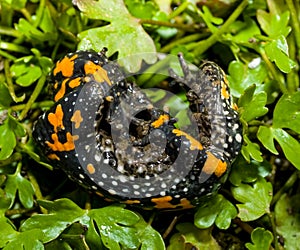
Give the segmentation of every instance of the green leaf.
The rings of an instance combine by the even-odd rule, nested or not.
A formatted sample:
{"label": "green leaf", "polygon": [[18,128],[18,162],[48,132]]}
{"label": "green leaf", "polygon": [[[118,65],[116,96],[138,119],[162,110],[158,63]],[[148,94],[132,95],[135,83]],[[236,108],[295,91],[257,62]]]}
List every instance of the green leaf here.
{"label": "green leaf", "polygon": [[276,229],[279,234],[284,238],[284,249],[289,250],[299,250],[300,232],[300,193],[290,197],[285,194],[283,194],[278,201],[275,206],[275,215]]}
{"label": "green leaf", "polygon": [[[162,38],[167,39],[168,39],[177,34],[177,30],[176,28],[168,27],[159,27],[156,31]],[[168,22],[169,20],[169,18],[167,14],[163,12],[157,12],[153,17],[152,19],[158,21],[163,21]]]}
{"label": "green leaf", "polygon": [[[0,189],[0,220],[3,218],[1,217],[5,218],[5,214],[6,210],[10,207],[11,201],[12,200],[8,197],[7,197],[5,192],[3,191],[5,190]],[[1,185],[2,187],[2,183],[0,183]],[[0,229],[2,228],[0,225]],[[0,230],[0,234],[1,236],[1,232]]]}
{"label": "green leaf", "polygon": [[35,228],[38,228],[44,232],[44,237],[42,238],[42,242],[46,243],[56,238],[70,225],[75,222],[81,222],[86,220],[86,212],[87,211],[83,210],[70,200],[65,198],[61,199],[53,201],[55,202],[49,201],[44,201],[40,200],[39,204],[46,209],[47,209],[49,214],[40,214],[34,215],[25,221],[21,226],[20,231],[26,231],[31,230]]}
{"label": "green leaf", "polygon": [[257,35],[261,34],[261,32],[256,22],[252,19],[246,16],[244,22],[240,21],[235,21],[229,28],[231,32],[229,33],[225,33],[224,36],[227,40],[235,42],[237,44],[244,44],[242,43],[248,44],[250,40],[251,39],[252,39]]}
{"label": "green leaf", "polygon": [[281,15],[270,13],[265,12],[267,11],[261,10],[257,10],[257,19],[263,31],[271,37],[273,38],[283,35],[281,36],[287,37],[291,30],[291,26],[288,26],[290,13],[287,11],[281,14]]}
{"label": "green leaf", "polygon": [[55,35],[57,38],[56,30],[56,26],[53,21],[51,16],[49,8],[46,5],[45,8],[43,10],[42,19],[40,25],[39,25],[43,32],[47,33],[53,33],[50,35]]}
{"label": "green leaf", "polygon": [[154,2],[150,1],[145,2],[144,0],[140,1],[141,0],[126,0],[124,1],[130,13],[134,16],[138,18],[151,19],[158,11],[158,7]]}
{"label": "green leaf", "polygon": [[298,156],[298,152],[300,152],[300,143],[289,134],[285,131],[283,129],[270,127],[260,126],[260,127],[257,134],[258,138],[266,148],[275,154],[279,154],[275,148],[274,143],[274,139],[278,142],[282,149],[286,157],[296,168],[300,169],[300,160]]}
{"label": "green leaf", "polygon": [[250,162],[251,158],[259,162],[262,162],[263,160],[263,158],[262,158],[259,145],[256,143],[251,142],[249,138],[245,135],[243,135],[243,138],[245,145],[242,146],[241,152],[243,156],[247,161],[248,162]]}
{"label": "green leaf", "polygon": [[0,247],[1,249],[9,242],[17,238],[20,233],[16,231],[12,224],[7,218],[3,216],[3,217],[0,218],[0,236],[1,234],[0,241]]}
{"label": "green leaf", "polygon": [[24,18],[20,18],[18,23],[15,26],[16,30],[20,31],[23,34],[29,39],[33,41],[46,41],[47,39],[43,33],[31,24],[26,20]]}
{"label": "green leaf", "polygon": [[11,66],[11,71],[13,76],[16,77],[16,83],[23,87],[27,87],[29,86],[34,82],[41,77],[42,73],[40,67],[30,64],[26,64],[23,62],[18,62],[20,63],[16,63]]}
{"label": "green leaf", "polygon": [[[63,232],[60,238],[59,238],[53,241],[58,241],[64,244],[65,247],[70,247],[67,249],[81,249],[83,250],[90,249],[85,239],[86,228],[87,227],[83,225],[77,222],[78,223],[74,223],[71,225],[65,230]],[[61,249],[61,247],[59,248],[55,248],[57,249]]]}
{"label": "green leaf", "polygon": [[201,16],[203,19],[209,30],[213,33],[217,31],[219,29],[213,24],[220,25],[223,23],[223,19],[222,18],[214,17],[210,10],[207,6],[203,6],[203,14]]}
{"label": "green leaf", "polygon": [[271,248],[271,244],[273,239],[273,236],[271,232],[262,228],[258,227],[253,230],[251,234],[251,239],[253,243],[254,244],[248,243],[246,243],[245,246],[250,250],[268,250]]}
{"label": "green leaf", "polygon": [[40,229],[36,228],[29,231],[23,232],[16,235],[3,249],[4,250],[43,250],[44,248],[43,244],[42,244],[41,240],[43,237],[43,233]]}
{"label": "green leaf", "polygon": [[229,180],[233,185],[238,186],[242,183],[252,183],[256,181],[258,177],[266,177],[271,174],[272,168],[272,166],[268,161],[264,160],[263,162],[259,162],[253,161],[247,162],[244,158],[240,156],[235,161],[233,167],[232,165],[232,170],[229,177]]}
{"label": "green leaf", "polygon": [[16,197],[16,194],[18,190],[18,195],[20,200],[22,204],[25,208],[31,208],[33,205],[33,200],[34,190],[32,184],[19,173],[17,173],[13,175],[7,175],[7,180],[5,184],[5,190],[7,197],[11,199],[11,206],[12,206]]}
{"label": "green leaf", "polygon": [[140,245],[140,241],[137,234],[137,230],[135,229],[134,225],[139,222],[140,218],[136,213],[129,211],[120,206],[109,206],[100,209],[96,209],[89,211],[88,215],[96,224],[101,236],[101,239],[105,247],[109,249],[116,250],[125,248],[126,249],[135,249]]}
{"label": "green leaf", "polygon": [[252,68],[250,68],[246,65],[241,62],[237,61],[232,61],[229,65],[228,71],[229,73],[228,79],[230,83],[231,94],[236,97],[240,97],[244,93],[245,89],[247,89],[254,84],[259,87],[265,79],[268,73],[266,67],[264,63],[259,63],[256,67]]}
{"label": "green leaf", "polygon": [[300,143],[285,131],[281,129],[270,128],[272,129],[273,138],[274,137],[281,147],[287,159],[298,169],[300,169],[300,159],[298,155],[298,152],[300,152]]}
{"label": "green leaf", "polygon": [[209,22],[214,24],[219,25],[223,24],[223,19],[218,17],[213,16],[213,15],[208,7],[204,5],[202,8],[203,10],[203,12],[206,22]]}
{"label": "green leaf", "polygon": [[237,201],[241,202],[243,204],[237,204],[239,212],[238,217],[243,221],[251,221],[255,220],[259,218],[266,213],[270,213],[270,203],[272,199],[272,184],[268,182],[263,178],[259,177],[253,185],[241,183],[238,187],[232,187],[232,193],[234,197]]}
{"label": "green leaf", "polygon": [[265,45],[265,49],[267,56],[271,59],[269,60],[274,61],[277,66],[281,71],[285,73],[289,73],[296,65],[296,64],[293,60],[289,58],[287,41],[283,35],[282,35],[270,42]]}
{"label": "green leaf", "polygon": [[0,99],[0,108],[3,109],[1,108],[5,109],[9,107],[12,102],[13,101],[7,88],[4,83],[0,81],[0,94],[1,92]]}
{"label": "green leaf", "polygon": [[137,229],[137,234],[142,244],[140,248],[138,249],[145,250],[155,250],[159,249],[160,250],[164,250],[165,248],[164,242],[160,234],[155,230],[149,224],[145,222],[143,218],[140,215],[140,219],[139,221],[135,226]]}
{"label": "green leaf", "polygon": [[268,127],[264,126],[260,126],[257,133],[257,137],[266,149],[267,149],[274,154],[278,155],[278,152],[275,147],[274,142],[274,138],[272,133],[272,129]]}
{"label": "green leaf", "polygon": [[125,6],[123,0],[114,0],[107,4],[107,2],[103,0],[97,1],[98,2],[87,0],[77,0],[76,3],[79,9],[88,17],[94,19],[99,19],[110,22],[107,26],[87,30],[80,33],[79,37],[81,41],[78,46],[78,48],[83,50],[92,49],[99,52],[104,47],[108,47],[108,56],[118,52],[118,62],[130,72],[137,72],[141,66],[142,60],[150,64],[156,62],[155,47],[154,42],[141,26],[138,19],[131,16]]}
{"label": "green leaf", "polygon": [[22,124],[16,120],[13,116],[9,115],[9,121],[8,119],[10,129],[14,132],[15,135],[19,137],[23,137],[26,136],[26,131]]}
{"label": "green leaf", "polygon": [[6,119],[4,123],[1,125],[0,126],[0,160],[4,160],[11,156],[11,155],[13,152],[17,142],[15,136],[14,132],[11,129],[9,125],[9,119]]}
{"label": "green leaf", "polygon": [[194,226],[193,224],[189,223],[181,223],[176,226],[176,229],[180,232],[173,235],[170,240],[170,244],[167,248],[167,250],[172,250],[193,249],[210,250],[212,249],[217,250],[221,250],[221,248],[218,244],[216,240],[212,237],[211,233],[211,229],[200,229]]}
{"label": "green leaf", "polygon": [[200,206],[197,211],[195,215],[194,222],[197,227],[201,229],[210,227],[211,226],[215,223],[218,228],[223,229],[228,229],[231,223],[231,220],[236,217],[237,213],[237,211],[233,204],[223,197],[222,195],[218,194],[211,199],[203,205]]}
{"label": "green leaf", "polygon": [[300,134],[300,92],[296,92],[292,94],[286,94],[282,95],[280,99],[278,101],[275,107],[273,115],[273,127],[276,128],[288,128],[293,130],[299,134]]}
{"label": "green leaf", "polygon": [[20,10],[25,7],[27,0],[5,0],[6,3],[10,4],[11,7],[16,10]]}
{"label": "green leaf", "polygon": [[238,102],[239,111],[242,119],[247,122],[257,118],[258,117],[262,116],[268,112],[268,108],[265,107],[265,106],[267,102],[267,93],[263,92],[254,93],[256,87],[257,86],[253,85],[246,89],[244,93],[240,98]]}
{"label": "green leaf", "polygon": [[92,249],[104,249],[104,246],[101,240],[98,229],[93,220],[90,220],[88,225],[88,229],[85,236],[86,236],[86,240],[91,250]]}

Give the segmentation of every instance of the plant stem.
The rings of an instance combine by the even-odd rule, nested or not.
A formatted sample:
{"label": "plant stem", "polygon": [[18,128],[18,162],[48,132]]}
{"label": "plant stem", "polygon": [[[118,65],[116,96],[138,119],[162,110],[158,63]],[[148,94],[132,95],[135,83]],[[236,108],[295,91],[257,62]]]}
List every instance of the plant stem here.
{"label": "plant stem", "polygon": [[43,87],[46,80],[46,76],[43,74],[38,81],[38,82],[27,103],[21,113],[19,117],[19,120],[23,120],[27,114],[27,113],[30,109],[32,105],[41,91]]}
{"label": "plant stem", "polygon": [[25,47],[12,43],[11,43],[0,41],[0,49],[1,49],[17,52],[21,53],[25,53],[25,54],[29,53],[29,50]]}
{"label": "plant stem", "polygon": [[188,6],[190,4],[189,1],[185,1],[187,2],[184,2],[177,7],[179,8],[177,8],[172,12],[170,13],[169,18],[170,19],[171,19],[181,14]]}
{"label": "plant stem", "polygon": [[31,23],[32,21],[31,15],[26,8],[22,8],[20,11],[27,20],[27,21]]}
{"label": "plant stem", "polygon": [[272,205],[274,205],[279,199],[282,195],[284,193],[288,190],[293,187],[294,183],[296,182],[300,175],[300,171],[296,170],[289,178],[281,188],[273,197],[271,204]]}
{"label": "plant stem", "polygon": [[28,176],[30,181],[33,186],[35,193],[36,198],[39,199],[43,199],[43,196],[38,183],[34,175],[29,171],[27,171]]}
{"label": "plant stem", "polygon": [[5,216],[8,217],[15,215],[25,214],[30,212],[36,209],[35,208],[35,207],[31,208],[28,209],[26,208],[17,209],[13,209],[5,211]]}
{"label": "plant stem", "polygon": [[174,42],[169,43],[165,46],[162,48],[161,48],[160,52],[165,53],[169,52],[171,49],[178,45],[183,44],[184,44],[196,41],[208,35],[204,33],[197,33],[195,34],[189,35],[182,38],[174,41]]}
{"label": "plant stem", "polygon": [[230,16],[222,26],[207,39],[203,41],[198,42],[195,50],[194,51],[196,55],[200,55],[204,53],[204,52],[218,41],[223,33],[227,32],[229,27],[238,17],[241,14],[248,4],[248,0],[243,0],[240,4]]}
{"label": "plant stem", "polygon": [[140,24],[148,24],[162,26],[168,27],[175,28],[187,31],[192,32],[199,29],[199,26],[194,24],[190,25],[174,23],[162,21],[158,21],[149,19],[140,19]]}
{"label": "plant stem", "polygon": [[12,98],[16,103],[24,101],[25,97],[25,94],[19,97],[16,96],[14,89],[12,78],[9,65],[9,61],[8,60],[4,60],[4,67],[5,77],[6,79],[7,87]]}
{"label": "plant stem", "polygon": [[274,217],[274,213],[269,213],[268,216],[270,220],[272,227],[273,234],[274,240],[273,238],[275,249],[275,250],[279,250],[280,249],[279,244],[277,238],[276,225]]}
{"label": "plant stem", "polygon": [[0,167],[7,166],[5,165],[10,165],[11,163],[21,161],[22,159],[22,154],[21,154],[17,152],[16,152],[7,159],[3,160],[0,161]]}
{"label": "plant stem", "polygon": [[[44,108],[48,108],[52,106],[53,106],[54,102],[50,100],[45,100],[47,101],[37,102],[33,103],[31,107],[31,109]],[[25,109],[26,104],[18,104],[20,105],[15,105],[10,107],[11,110],[16,111],[20,111],[24,109]]]}
{"label": "plant stem", "polygon": [[0,55],[3,57],[13,61],[17,59],[17,58],[8,53],[4,51],[0,50]]}
{"label": "plant stem", "polygon": [[6,35],[16,37],[21,37],[22,35],[19,31],[9,27],[1,26],[0,27],[0,34],[2,35]]}
{"label": "plant stem", "polygon": [[278,83],[279,87],[283,94],[288,92],[286,87],[284,83],[284,79],[282,75],[278,72],[272,63],[267,56],[264,50],[260,48],[260,49],[257,50],[266,64],[270,71],[272,75],[274,80]]}
{"label": "plant stem", "polygon": [[291,23],[293,29],[293,33],[295,37],[297,49],[298,49],[298,57],[300,54],[300,24],[297,16],[297,12],[295,6],[293,2],[293,0],[286,0],[287,5],[290,11],[291,15],[292,22]]}
{"label": "plant stem", "polygon": [[43,13],[44,13],[45,5],[45,0],[41,0],[39,4],[38,10],[36,12],[36,18],[33,24],[34,27],[38,27],[39,26],[42,19]]}

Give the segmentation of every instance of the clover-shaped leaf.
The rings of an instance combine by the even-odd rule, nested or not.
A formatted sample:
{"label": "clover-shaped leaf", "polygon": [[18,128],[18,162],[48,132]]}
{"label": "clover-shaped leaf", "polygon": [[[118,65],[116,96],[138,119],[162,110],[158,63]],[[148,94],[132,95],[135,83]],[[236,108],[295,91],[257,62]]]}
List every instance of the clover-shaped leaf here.
{"label": "clover-shaped leaf", "polygon": [[272,134],[272,130],[268,127],[264,126],[260,126],[258,131],[257,133],[257,137],[261,142],[264,146],[266,148],[272,153],[277,155],[278,153],[278,152],[275,147],[274,142],[274,138]]}
{"label": "clover-shaped leaf", "polygon": [[266,148],[270,151],[275,154],[277,154],[277,150],[275,148],[274,143],[274,139],[278,142],[282,149],[286,157],[296,168],[300,169],[300,159],[298,156],[298,152],[300,152],[300,143],[288,133],[282,129],[280,128],[268,127],[264,126],[260,126],[260,127],[257,134],[258,138]]}
{"label": "clover-shaped leaf", "polygon": [[120,206],[110,206],[99,209],[95,209],[90,211],[88,215],[90,216],[91,220],[93,220],[97,226],[98,230],[100,233],[101,239],[105,247],[109,249],[116,250],[125,248],[126,249],[133,249],[137,248],[140,244],[139,237],[138,239],[137,231],[134,226],[140,219],[138,215],[131,211],[127,210]]}
{"label": "clover-shaped leaf", "polygon": [[246,161],[243,157],[239,156],[238,157],[235,161],[230,174],[229,179],[229,180],[233,185],[238,186],[242,183],[252,183],[256,181],[259,176],[264,177],[268,176],[271,172],[272,170],[272,166],[269,162],[265,160],[262,162],[258,162],[253,160],[249,162],[246,162]]}
{"label": "clover-shaped leaf", "polygon": [[239,21],[241,20],[236,21],[229,27],[231,31],[234,35],[232,35],[229,33],[224,34],[224,38],[226,38],[226,40],[230,40],[238,44],[243,43],[249,43],[250,39],[254,39],[255,35],[259,35],[261,32],[257,24],[253,19],[245,17],[245,21]]}
{"label": "clover-shaped leaf", "polygon": [[254,92],[256,87],[257,86],[253,85],[249,87],[248,87],[240,98],[238,104],[241,117],[244,121],[248,122],[267,113],[269,109],[265,107],[265,106],[267,102],[267,94],[264,92],[260,92],[256,93]]}
{"label": "clover-shaped leaf", "polygon": [[232,191],[234,198],[243,204],[237,204],[239,212],[238,217],[243,221],[251,221],[257,219],[266,213],[270,213],[270,203],[272,199],[272,184],[268,182],[262,177],[258,177],[256,181],[252,184],[246,184],[242,183],[235,187],[232,187]]}
{"label": "clover-shaped leaf", "polygon": [[171,250],[194,249],[204,249],[202,250],[217,249],[215,250],[221,249],[217,242],[213,237],[211,234],[211,229],[200,229],[190,223],[181,223],[176,226],[176,228],[179,232],[173,235],[170,240],[170,244],[167,248],[167,250]]}
{"label": "clover-shaped leaf", "polygon": [[49,201],[44,201],[40,200],[39,203],[42,207],[48,210],[48,214],[40,214],[34,215],[25,221],[21,226],[20,231],[26,231],[31,230],[35,228],[38,228],[44,232],[44,235],[42,240],[44,243],[52,240],[56,238],[70,225],[75,222],[88,220],[86,216],[86,211],[82,209],[70,200],[64,198],[54,201],[55,202]]}
{"label": "clover-shaped leaf", "polygon": [[41,240],[43,237],[43,233],[40,229],[36,228],[26,232],[18,233],[13,238],[3,249],[4,250],[30,250],[34,249],[37,250],[42,250],[44,249],[43,242],[42,244]]}
{"label": "clover-shaped leaf", "polygon": [[130,72],[137,72],[141,66],[142,60],[144,60],[148,63],[154,63],[156,59],[155,53],[156,51],[154,43],[150,36],[145,32],[138,19],[130,15],[122,0],[115,0],[111,1],[107,5],[107,1],[101,0],[97,1],[82,0],[73,1],[82,12],[88,17],[92,19],[98,19],[110,22],[110,24],[97,28],[87,30],[80,33],[79,37],[81,41],[78,46],[79,49],[85,50],[92,49],[99,52],[104,47],[108,47],[108,56],[118,52],[118,62]]}
{"label": "clover-shaped leaf", "polygon": [[243,137],[243,139],[245,143],[246,144],[242,146],[241,152],[243,156],[247,161],[248,162],[250,162],[251,158],[259,162],[262,162],[263,160],[262,156],[260,155],[263,153],[261,153],[259,145],[257,143],[253,143],[245,134]]}
{"label": "clover-shaped leaf", "polygon": [[160,234],[155,230],[148,224],[148,222],[147,224],[141,216],[139,222],[135,224],[135,228],[137,229],[137,233],[139,237],[141,244],[140,250],[155,250],[157,249],[164,250],[165,248],[164,242]]}
{"label": "clover-shaped leaf", "polygon": [[279,37],[270,42],[266,44],[265,49],[266,53],[272,62],[273,60],[277,66],[281,71],[285,73],[289,73],[296,65],[296,64],[293,60],[289,58],[287,41],[283,35],[280,35]]}
{"label": "clover-shaped leaf", "polygon": [[254,244],[248,243],[246,243],[246,245],[247,249],[252,250],[269,250],[271,246],[271,243],[273,239],[273,236],[271,232],[262,228],[256,228],[251,234],[251,239],[253,243]]}
{"label": "clover-shaped leaf", "polygon": [[237,61],[234,61],[230,63],[228,70],[229,74],[228,79],[230,83],[231,93],[234,97],[239,97],[244,94],[244,91],[255,84],[256,86],[260,86],[265,79],[268,73],[266,67],[264,63],[259,63],[256,67],[252,68],[249,68],[249,66]]}
{"label": "clover-shaped leaf", "polygon": [[3,109],[1,108],[5,109],[9,107],[11,102],[12,102],[12,97],[11,97],[7,87],[4,83],[0,81],[0,94],[1,92],[0,99],[0,108]]}
{"label": "clover-shaped leaf", "polygon": [[138,18],[151,19],[155,13],[159,10],[157,5],[155,2],[149,1],[131,0],[126,0],[124,1],[128,9],[132,15]]}
{"label": "clover-shaped leaf", "polygon": [[292,94],[284,94],[278,101],[275,107],[273,115],[273,127],[276,128],[288,128],[294,130],[295,132],[300,133],[300,92],[296,92]]}
{"label": "clover-shaped leaf", "polygon": [[212,226],[214,222],[220,229],[225,229],[229,228],[232,219],[236,217],[237,213],[237,211],[233,204],[223,197],[222,195],[218,194],[211,199],[203,205],[199,207],[195,215],[194,224],[199,228],[207,228],[211,226]]}
{"label": "clover-shaped leaf", "polygon": [[284,238],[284,249],[299,249],[300,233],[300,195],[298,194],[290,197],[285,194],[283,194],[280,198],[275,207],[275,215],[276,229],[279,234]]}
{"label": "clover-shaped leaf", "polygon": [[13,152],[17,142],[13,130],[10,128],[9,119],[6,119],[2,125],[0,125],[0,160],[3,160],[8,158]]}
{"label": "clover-shaped leaf", "polygon": [[20,200],[24,207],[29,208],[33,207],[33,200],[34,190],[32,184],[19,173],[17,172],[16,174],[12,175],[8,175],[7,180],[5,184],[5,190],[7,197],[11,199],[11,204],[12,206],[15,199],[17,191],[18,191],[18,195]]}
{"label": "clover-shaped leaf", "polygon": [[289,22],[289,12],[287,11],[279,15],[278,14],[268,13],[266,11],[262,10],[258,10],[257,13],[257,19],[261,27],[265,33],[274,38],[279,36],[282,35],[285,37],[290,33],[291,29],[291,27],[287,26]]}

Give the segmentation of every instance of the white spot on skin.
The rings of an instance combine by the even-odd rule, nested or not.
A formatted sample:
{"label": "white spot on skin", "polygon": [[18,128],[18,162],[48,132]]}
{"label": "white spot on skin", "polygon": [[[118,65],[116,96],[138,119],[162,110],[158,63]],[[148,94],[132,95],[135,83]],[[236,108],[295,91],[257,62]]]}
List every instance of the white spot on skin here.
{"label": "white spot on skin", "polygon": [[97,153],[95,156],[96,157],[94,157],[97,162],[100,162],[101,158]]}
{"label": "white spot on skin", "polygon": [[109,189],[108,192],[113,195],[117,194],[116,193],[116,191],[112,189]]}
{"label": "white spot on skin", "polygon": [[165,193],[167,192],[164,191],[160,192],[160,194],[161,196],[165,196],[167,194]]}
{"label": "white spot on skin", "polygon": [[161,186],[161,188],[165,188],[164,189],[167,187],[166,183],[162,183]]}
{"label": "white spot on skin", "polygon": [[233,130],[237,130],[239,127],[239,125],[238,124],[234,124],[233,129]]}
{"label": "white spot on skin", "polygon": [[242,136],[240,134],[236,134],[235,139],[238,143],[241,143],[242,141]]}

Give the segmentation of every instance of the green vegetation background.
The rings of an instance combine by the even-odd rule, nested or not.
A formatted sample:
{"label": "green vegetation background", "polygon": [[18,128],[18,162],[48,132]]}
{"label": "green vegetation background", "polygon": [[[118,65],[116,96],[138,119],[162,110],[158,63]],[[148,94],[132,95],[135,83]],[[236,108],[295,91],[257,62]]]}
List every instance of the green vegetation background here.
{"label": "green vegetation background", "polygon": [[[300,127],[299,59],[300,53],[300,0],[207,1],[203,7],[201,1],[167,0],[155,1],[119,0],[105,1],[79,0],[75,1],[65,0],[56,1],[44,0],[0,0],[0,249],[113,249],[167,249],[171,250],[190,249],[300,249],[300,198],[299,193],[300,145],[299,141]],[[160,213],[156,211],[141,211],[133,208],[103,203],[99,198],[89,194],[67,179],[64,173],[56,170],[41,158],[31,136],[33,121],[53,104],[47,92],[47,77],[55,61],[67,53],[82,49],[92,49],[99,51],[104,47],[108,47],[108,56],[115,55],[122,57],[142,52],[159,52],[175,54],[182,52],[187,60],[197,65],[204,59],[216,61],[227,73],[233,98],[237,105],[243,127],[244,144],[240,155],[233,165],[229,180],[217,195],[196,209],[182,212]],[[137,72],[143,60],[149,63],[152,59],[143,54],[138,61],[128,59],[122,64],[129,72]],[[160,79],[152,78],[150,83],[141,78],[138,84],[149,87],[156,86]]]}

